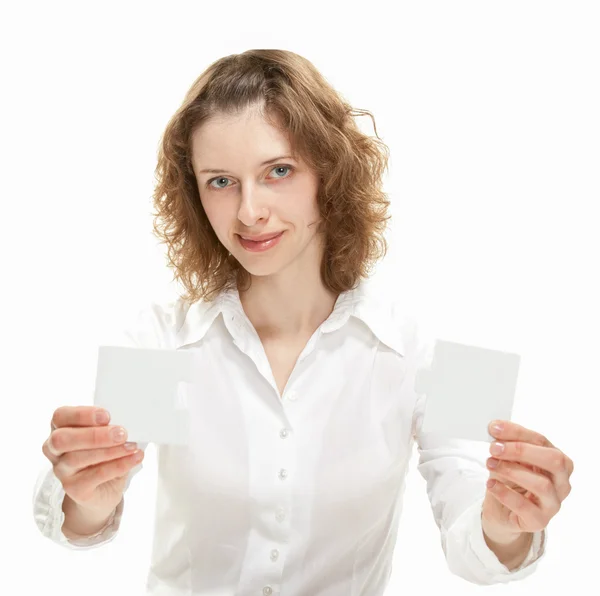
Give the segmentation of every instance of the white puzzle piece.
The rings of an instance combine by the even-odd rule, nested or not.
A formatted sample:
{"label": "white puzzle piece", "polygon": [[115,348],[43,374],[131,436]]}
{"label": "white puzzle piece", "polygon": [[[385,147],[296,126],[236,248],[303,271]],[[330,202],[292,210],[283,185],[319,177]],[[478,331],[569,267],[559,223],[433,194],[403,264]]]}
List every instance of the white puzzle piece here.
{"label": "white puzzle piece", "polygon": [[96,384],[93,404],[107,410],[111,416],[110,425],[122,425],[128,432],[128,442],[186,445],[189,439],[189,413],[188,394],[193,372],[193,352],[187,351],[137,348],[117,346],[99,346]]}
{"label": "white puzzle piece", "polygon": [[489,434],[488,427],[493,420],[510,420],[511,418],[520,361],[520,355],[441,340],[436,340],[431,368],[417,371],[415,382],[415,390],[426,395],[422,432],[430,432],[437,433],[445,437],[489,442],[495,439]]}

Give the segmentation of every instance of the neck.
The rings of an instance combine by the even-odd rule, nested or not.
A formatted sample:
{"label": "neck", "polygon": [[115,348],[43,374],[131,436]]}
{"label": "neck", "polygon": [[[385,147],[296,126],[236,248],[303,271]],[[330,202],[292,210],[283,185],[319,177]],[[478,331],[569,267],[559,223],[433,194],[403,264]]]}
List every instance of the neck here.
{"label": "neck", "polygon": [[272,276],[253,276],[250,289],[240,294],[241,303],[247,316],[261,338],[278,339],[293,339],[299,336],[312,335],[321,323],[326,320],[333,310],[338,296],[326,288],[322,282],[320,275],[319,259],[315,258],[293,263],[285,269]]}

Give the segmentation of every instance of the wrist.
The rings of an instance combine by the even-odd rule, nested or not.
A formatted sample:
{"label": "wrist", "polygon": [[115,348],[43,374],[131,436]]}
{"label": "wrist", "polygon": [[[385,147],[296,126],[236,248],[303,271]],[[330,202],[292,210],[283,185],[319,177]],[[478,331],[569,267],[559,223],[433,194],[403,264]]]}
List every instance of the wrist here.
{"label": "wrist", "polygon": [[483,533],[487,541],[495,543],[495,544],[504,546],[514,544],[520,540],[523,541],[523,535],[529,533],[518,531],[516,532],[507,530],[504,528],[498,528],[493,526],[486,522],[482,515],[481,521]]}
{"label": "wrist", "polygon": [[67,538],[74,539],[85,538],[93,536],[104,530],[106,526],[112,522],[117,508],[108,509],[88,508],[75,502],[65,494],[62,509],[65,515],[64,522],[62,528],[63,533]]}

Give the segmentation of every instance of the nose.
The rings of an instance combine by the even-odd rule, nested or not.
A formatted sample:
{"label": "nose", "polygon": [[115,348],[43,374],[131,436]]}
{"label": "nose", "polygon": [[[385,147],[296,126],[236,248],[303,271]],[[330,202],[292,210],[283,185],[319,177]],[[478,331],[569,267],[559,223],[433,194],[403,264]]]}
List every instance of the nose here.
{"label": "nose", "polygon": [[246,227],[250,228],[255,225],[258,220],[263,219],[268,219],[269,213],[269,209],[266,203],[266,199],[260,190],[250,185],[246,185],[241,192],[241,200],[238,212],[238,218]]}

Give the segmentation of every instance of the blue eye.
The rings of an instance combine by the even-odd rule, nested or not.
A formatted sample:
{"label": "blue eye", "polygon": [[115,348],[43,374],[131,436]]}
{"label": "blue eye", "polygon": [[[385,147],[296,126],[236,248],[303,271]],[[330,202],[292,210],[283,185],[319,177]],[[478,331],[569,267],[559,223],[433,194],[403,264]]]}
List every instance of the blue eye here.
{"label": "blue eye", "polygon": [[286,166],[282,165],[283,166],[275,166],[273,169],[273,170],[278,169],[291,170],[291,168],[290,166]]}
{"label": "blue eye", "polygon": [[[211,181],[207,182],[207,186],[211,186],[213,181],[229,180],[228,179],[224,177],[220,177],[210,180]],[[225,187],[212,187],[216,189],[223,188]]]}
{"label": "blue eye", "polygon": [[[206,183],[207,188],[210,188],[214,190],[223,190],[227,188],[227,186],[212,186],[212,182],[226,180],[230,180],[226,177],[222,176],[220,177],[214,178],[210,180]],[[293,167],[288,165],[279,165],[272,167],[271,171],[278,169],[288,170],[293,171]],[[290,176],[281,176],[276,178],[280,179],[289,177]]]}

